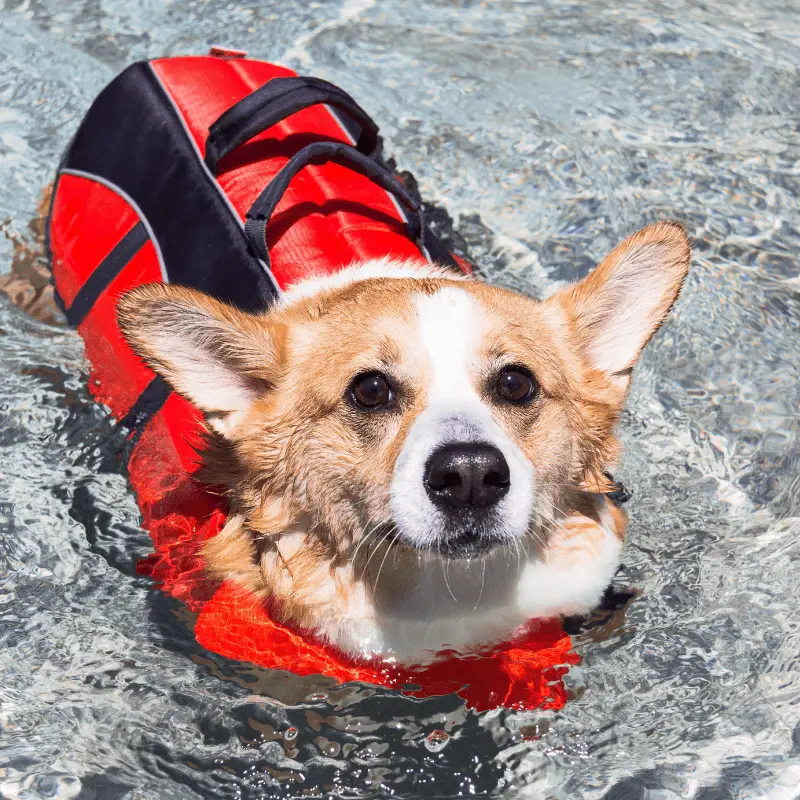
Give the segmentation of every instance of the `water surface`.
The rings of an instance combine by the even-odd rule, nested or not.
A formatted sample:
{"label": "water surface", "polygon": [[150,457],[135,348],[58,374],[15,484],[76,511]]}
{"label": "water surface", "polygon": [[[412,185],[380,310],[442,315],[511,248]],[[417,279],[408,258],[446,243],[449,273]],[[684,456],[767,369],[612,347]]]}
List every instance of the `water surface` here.
{"label": "water surface", "polygon": [[31,318],[0,299],[0,797],[38,798],[448,797],[493,793],[512,798],[771,798],[800,798],[800,446],[798,412],[800,366],[799,187],[800,15],[792,2],[523,2],[220,0],[5,0],[0,17],[0,270],[41,270],[35,245],[37,201],[82,114],[101,87],[133,59],[206,51],[210,43],[228,44],[340,83],[376,118],[400,167],[414,171],[424,195],[447,211],[488,280],[540,296],[589,269],[621,238],[662,215],[684,221],[696,244],[691,279],[671,318],[638,367],[622,431],[626,450],[620,475],[632,491],[630,537],[617,587],[639,592],[628,604],[580,628],[574,640],[583,662],[567,678],[573,698],[560,713],[498,711],[477,716],[454,697],[419,701],[369,687],[267,672],[210,654],[195,645],[186,612],[134,573],[133,564],[150,547],[120,465],[120,439],[85,392],[86,366],[77,334]]}

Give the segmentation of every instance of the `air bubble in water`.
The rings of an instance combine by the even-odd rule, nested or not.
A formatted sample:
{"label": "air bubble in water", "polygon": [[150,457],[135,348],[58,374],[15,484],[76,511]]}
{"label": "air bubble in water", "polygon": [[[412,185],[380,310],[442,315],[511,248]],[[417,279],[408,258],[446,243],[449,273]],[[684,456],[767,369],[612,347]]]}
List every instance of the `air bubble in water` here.
{"label": "air bubble in water", "polygon": [[297,738],[298,734],[298,729],[294,727],[289,727],[284,733],[284,737],[285,741],[292,741]]}
{"label": "air bubble in water", "polygon": [[449,741],[450,737],[445,731],[438,729],[431,732],[426,738],[424,744],[427,750],[436,753],[444,749]]}

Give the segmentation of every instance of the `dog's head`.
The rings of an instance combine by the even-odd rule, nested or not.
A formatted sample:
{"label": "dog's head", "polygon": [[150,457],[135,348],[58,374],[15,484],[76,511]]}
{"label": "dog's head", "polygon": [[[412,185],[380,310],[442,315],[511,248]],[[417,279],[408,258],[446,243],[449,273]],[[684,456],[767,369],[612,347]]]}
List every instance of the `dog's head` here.
{"label": "dog's head", "polygon": [[120,300],[120,328],[135,351],[178,392],[205,412],[211,433],[207,456],[209,480],[228,486],[233,510],[244,517],[246,528],[265,541],[305,519],[319,549],[346,558],[364,538],[378,531],[398,545],[458,560],[534,536],[541,541],[571,491],[609,492],[605,473],[618,451],[613,428],[624,401],[632,366],[676,299],[689,265],[687,237],[679,226],[659,222],[624,241],[589,277],[540,302],[436,269],[376,262],[296,286],[275,308],[260,316],[247,315],[188,288],[157,284],[138,288]]}

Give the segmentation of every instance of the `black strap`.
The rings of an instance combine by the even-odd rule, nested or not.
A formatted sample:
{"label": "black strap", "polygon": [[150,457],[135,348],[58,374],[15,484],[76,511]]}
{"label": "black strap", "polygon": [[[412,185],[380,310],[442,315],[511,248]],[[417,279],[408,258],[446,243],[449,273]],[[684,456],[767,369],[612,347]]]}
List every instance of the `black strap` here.
{"label": "black strap", "polygon": [[144,224],[140,221],[124,236],[96,268],[78,292],[71,305],[65,312],[69,324],[76,327],[81,323],[99,297],[148,240],[149,236]]}
{"label": "black strap", "polygon": [[240,101],[220,116],[211,126],[205,149],[205,164],[214,175],[220,159],[254,137],[297,111],[319,104],[328,104],[342,111],[356,123],[360,131],[356,145],[357,149],[366,155],[373,155],[378,148],[378,127],[362,108],[343,90],[324,80],[310,77],[274,78]]}
{"label": "black strap", "polygon": [[118,425],[140,433],[155,414],[160,411],[169,396],[171,390],[162,377],[156,376],[150,382],[137,399],[123,418],[119,420]]}
{"label": "black strap", "polygon": [[464,271],[456,260],[453,255],[431,229],[430,225],[426,225],[424,231],[424,241],[425,249],[431,262],[448,267],[463,275]]}
{"label": "black strap", "polygon": [[390,171],[348,145],[334,142],[315,142],[307,146],[294,155],[274,177],[255,201],[247,214],[245,232],[255,252],[269,266],[269,254],[266,239],[266,228],[274,211],[293,177],[307,165],[332,161],[364,174],[385,190],[397,198],[408,211],[407,225],[409,238],[425,253],[423,237],[425,228],[422,205],[395,177]]}

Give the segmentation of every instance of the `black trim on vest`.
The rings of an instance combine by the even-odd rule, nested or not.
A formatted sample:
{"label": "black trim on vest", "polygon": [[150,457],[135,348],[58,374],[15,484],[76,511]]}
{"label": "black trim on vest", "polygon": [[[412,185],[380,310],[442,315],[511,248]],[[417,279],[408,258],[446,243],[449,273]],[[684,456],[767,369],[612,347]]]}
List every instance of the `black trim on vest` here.
{"label": "black trim on vest", "polygon": [[[460,275],[464,274],[462,267],[429,225],[425,223],[423,233],[423,245],[429,259],[433,263],[451,268]],[[376,161],[387,170],[391,172],[422,207],[425,212],[425,204],[421,196],[416,179],[410,172],[398,170],[396,162],[393,158],[386,158],[381,154],[382,144],[381,140],[378,153],[375,157]]]}
{"label": "black trim on vest", "polygon": [[63,168],[93,174],[124,191],[139,207],[151,226],[161,252],[169,281],[194,287],[245,311],[256,312],[265,310],[277,298],[277,291],[261,263],[250,250],[243,232],[243,225],[203,163],[192,139],[148,62],[140,62],[129,67],[106,87],[91,106],[68,151]]}
{"label": "black trim on vest", "polygon": [[141,433],[152,417],[161,410],[171,391],[162,377],[156,375],[142,392],[124,417],[118,421],[118,426],[126,427],[137,433]]}
{"label": "black trim on vest", "polygon": [[111,283],[149,240],[149,236],[143,223],[139,221],[131,229],[117,244],[95,269],[78,292],[69,308],[65,310],[69,324],[76,327],[84,320],[94,304]]}
{"label": "black trim on vest", "polygon": [[431,262],[454,269],[460,274],[464,274],[462,269],[450,251],[446,248],[442,242],[434,233],[429,226],[425,225],[423,233],[424,246],[430,258]]}

